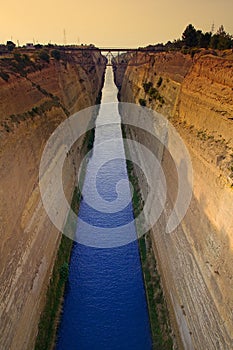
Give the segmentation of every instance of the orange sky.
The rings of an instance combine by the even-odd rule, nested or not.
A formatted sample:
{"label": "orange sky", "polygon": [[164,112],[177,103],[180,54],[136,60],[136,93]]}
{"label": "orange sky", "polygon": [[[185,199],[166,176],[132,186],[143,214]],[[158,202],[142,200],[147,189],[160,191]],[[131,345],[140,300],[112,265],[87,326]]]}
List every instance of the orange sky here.
{"label": "orange sky", "polygon": [[214,20],[216,30],[222,23],[226,31],[233,34],[233,0],[173,0],[119,0],[115,1],[107,0],[91,0],[87,1],[75,0],[41,0],[37,2],[30,0],[12,0],[2,2],[0,8],[0,42],[4,43],[12,38],[16,43],[18,39],[21,45],[32,41],[44,43],[52,42],[53,43],[64,44],[64,29],[65,29],[67,43],[92,43],[98,46],[109,46],[136,47],[175,39],[180,37],[187,24],[192,23],[196,28],[205,31],[209,31]]}

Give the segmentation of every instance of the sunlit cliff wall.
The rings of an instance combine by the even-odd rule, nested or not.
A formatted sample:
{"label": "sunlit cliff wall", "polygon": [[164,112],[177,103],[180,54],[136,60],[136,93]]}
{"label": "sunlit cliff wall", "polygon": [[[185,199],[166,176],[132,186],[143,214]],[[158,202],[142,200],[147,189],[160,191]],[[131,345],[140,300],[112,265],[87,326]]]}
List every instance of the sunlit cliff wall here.
{"label": "sunlit cliff wall", "polygon": [[[192,200],[185,216],[178,228],[171,234],[165,234],[166,222],[174,205],[177,193],[177,172],[170,155],[163,148],[161,160],[166,179],[168,191],[165,210],[152,230],[154,250],[160,269],[163,285],[170,311],[171,320],[178,336],[180,348],[191,349],[229,349],[233,347],[233,235],[233,91],[233,65],[232,54],[221,57],[204,52],[193,57],[177,52],[140,55],[135,66],[128,66],[123,74],[120,67],[116,69],[117,81],[120,91],[120,101],[137,103],[143,100],[146,106],[163,114],[176,128],[190,153],[194,175]],[[142,131],[127,127],[128,136],[153,149],[159,159],[161,154],[161,145],[154,143]],[[142,84],[150,82],[157,93],[146,92]],[[142,193],[146,192],[144,180],[138,172]]]}

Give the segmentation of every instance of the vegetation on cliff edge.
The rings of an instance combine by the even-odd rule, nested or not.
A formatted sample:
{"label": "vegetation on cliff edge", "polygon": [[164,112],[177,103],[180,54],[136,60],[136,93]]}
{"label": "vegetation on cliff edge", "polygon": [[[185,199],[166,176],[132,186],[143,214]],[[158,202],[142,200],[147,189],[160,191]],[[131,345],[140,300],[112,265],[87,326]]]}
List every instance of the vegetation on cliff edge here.
{"label": "vegetation on cliff edge", "polygon": [[[47,350],[51,349],[54,343],[55,339],[59,316],[61,309],[61,301],[63,297],[65,286],[68,276],[68,269],[71,251],[73,245],[73,241],[64,235],[62,235],[60,244],[54,266],[52,275],[46,296],[46,303],[43,311],[41,315],[39,324],[38,329],[38,333],[34,350]],[[71,207],[74,212],[77,213],[81,196],[81,193],[76,186],[73,196]]]}
{"label": "vegetation on cliff edge", "polygon": [[[145,287],[146,291],[148,308],[151,328],[153,347],[154,350],[160,349],[167,350],[173,350],[173,344],[172,331],[170,325],[168,311],[162,288],[155,258],[152,246],[152,242],[150,236],[150,231],[144,236],[139,238],[139,249]],[[135,175],[134,166],[131,161],[127,160],[127,168],[129,179],[133,187],[133,196],[132,200],[134,212],[134,216],[137,217],[143,208],[143,201],[141,195],[137,176]],[[126,136],[125,127],[122,124],[122,132],[124,139]],[[128,152],[126,144],[125,146],[125,151]]]}

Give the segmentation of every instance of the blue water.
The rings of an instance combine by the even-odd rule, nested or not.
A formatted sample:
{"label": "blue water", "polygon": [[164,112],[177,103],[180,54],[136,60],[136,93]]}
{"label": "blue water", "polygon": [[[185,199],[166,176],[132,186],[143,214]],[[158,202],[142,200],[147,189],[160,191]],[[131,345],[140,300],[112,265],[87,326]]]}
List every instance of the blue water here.
{"label": "blue water", "polygon": [[110,109],[109,117],[114,123],[105,127],[101,126],[101,122],[106,119],[105,107],[107,102],[116,102],[117,90],[113,81],[113,74],[111,68],[107,67],[101,107],[96,124],[94,150],[87,167],[83,190],[83,198],[80,205],[76,236],[79,243],[75,243],[72,251],[68,284],[64,302],[64,308],[59,329],[56,350],[63,350],[131,350],[148,350],[152,348],[149,320],[138,247],[133,219],[133,212],[125,160],[120,124],[120,117]]}

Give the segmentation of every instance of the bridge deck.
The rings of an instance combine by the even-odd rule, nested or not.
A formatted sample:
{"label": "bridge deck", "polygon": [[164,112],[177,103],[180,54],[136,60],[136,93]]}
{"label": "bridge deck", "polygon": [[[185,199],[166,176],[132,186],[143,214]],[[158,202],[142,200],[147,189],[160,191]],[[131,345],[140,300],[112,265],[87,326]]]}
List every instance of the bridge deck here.
{"label": "bridge deck", "polygon": [[155,52],[162,51],[162,49],[158,48],[110,48],[102,47],[104,48],[90,47],[60,47],[61,49],[69,51],[92,51],[111,52]]}

